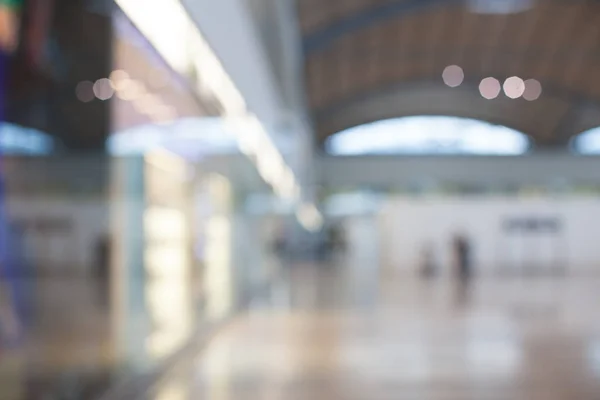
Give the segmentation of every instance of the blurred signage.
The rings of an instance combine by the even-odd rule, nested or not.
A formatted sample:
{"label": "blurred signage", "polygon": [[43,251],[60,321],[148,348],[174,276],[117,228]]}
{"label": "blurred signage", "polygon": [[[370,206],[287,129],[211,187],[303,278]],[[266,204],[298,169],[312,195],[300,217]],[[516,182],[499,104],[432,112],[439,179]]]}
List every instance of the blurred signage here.
{"label": "blurred signage", "polygon": [[550,232],[555,233],[560,232],[562,228],[562,224],[558,217],[519,217],[517,218],[512,218],[506,219],[503,223],[503,227],[506,232],[528,232],[532,233],[537,232]]}

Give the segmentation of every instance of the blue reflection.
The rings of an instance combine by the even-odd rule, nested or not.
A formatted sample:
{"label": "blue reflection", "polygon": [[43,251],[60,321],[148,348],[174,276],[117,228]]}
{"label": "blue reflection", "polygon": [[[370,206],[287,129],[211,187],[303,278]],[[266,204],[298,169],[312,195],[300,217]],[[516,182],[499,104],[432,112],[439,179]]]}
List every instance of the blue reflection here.
{"label": "blue reflection", "polygon": [[183,118],[166,125],[143,125],[113,134],[107,141],[107,150],[112,155],[128,155],[143,154],[153,149],[164,148],[173,152],[189,158],[199,157],[208,154],[223,154],[234,153],[238,151],[237,141],[230,128],[221,118],[215,117],[205,118]]}
{"label": "blue reflection", "polygon": [[464,118],[443,116],[413,116],[379,121],[351,128],[336,134],[329,138],[326,144],[326,149],[329,154],[336,155],[402,154],[411,155],[440,154],[505,155],[521,155],[529,151],[530,145],[528,137],[522,133],[507,127],[476,120]]}
{"label": "blue reflection", "polygon": [[37,130],[9,123],[0,123],[0,150],[3,154],[26,155],[46,155],[52,152],[54,148],[54,139],[47,134]]}
{"label": "blue reflection", "polygon": [[600,154],[600,127],[596,127],[582,133],[573,139],[572,144],[573,149],[577,152],[582,154],[595,155]]}

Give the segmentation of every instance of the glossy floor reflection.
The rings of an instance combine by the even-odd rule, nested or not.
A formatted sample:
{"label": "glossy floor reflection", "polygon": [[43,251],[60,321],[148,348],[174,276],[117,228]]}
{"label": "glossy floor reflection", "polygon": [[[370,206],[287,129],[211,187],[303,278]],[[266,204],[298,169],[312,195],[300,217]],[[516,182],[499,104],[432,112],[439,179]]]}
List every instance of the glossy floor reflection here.
{"label": "glossy floor reflection", "polygon": [[212,400],[305,399],[391,399],[513,399],[544,400],[600,398],[600,322],[596,308],[600,301],[600,277],[571,277],[483,278],[473,281],[468,287],[458,286],[449,281],[425,282],[405,277],[373,279],[376,274],[354,269],[300,266],[294,268],[262,299],[254,303],[250,312],[237,318],[206,346],[202,353],[182,364],[153,389],[151,397],[156,400],[208,399]]}
{"label": "glossy floor reflection", "polygon": [[[109,294],[108,287],[94,279],[81,277],[14,278],[11,286],[19,287],[24,311],[18,315],[19,333],[10,341],[0,335],[0,400],[62,400],[97,399],[116,383],[141,376],[157,366],[188,340],[192,330],[202,325],[206,320],[190,296],[182,299],[183,294],[189,294],[188,285],[167,279],[131,281],[129,287],[128,296],[119,298]],[[5,323],[6,318],[0,318],[0,324]]]}
{"label": "glossy floor reflection", "polygon": [[87,279],[57,278],[34,279],[22,276],[13,280],[13,286],[20,287],[22,311],[18,316],[18,333],[10,341],[3,337],[0,348],[0,398],[10,400],[33,400],[49,398],[93,398],[104,391],[109,385],[117,367],[117,357],[114,350],[110,316],[107,305],[95,282]]}

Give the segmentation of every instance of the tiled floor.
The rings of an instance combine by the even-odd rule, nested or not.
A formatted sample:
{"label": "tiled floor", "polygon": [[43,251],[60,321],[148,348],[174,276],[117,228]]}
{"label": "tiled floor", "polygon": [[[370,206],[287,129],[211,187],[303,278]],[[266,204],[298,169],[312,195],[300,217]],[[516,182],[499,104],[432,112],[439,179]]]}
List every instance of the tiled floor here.
{"label": "tiled floor", "polygon": [[362,270],[305,266],[295,268],[246,314],[235,319],[199,354],[183,363],[154,388],[150,397],[156,400],[206,399],[211,400],[305,399],[310,400],[448,399],[465,400],[499,399],[516,400],[600,399],[600,277],[572,277],[482,278],[465,287],[446,281],[423,282],[412,278],[378,277],[367,268]]}

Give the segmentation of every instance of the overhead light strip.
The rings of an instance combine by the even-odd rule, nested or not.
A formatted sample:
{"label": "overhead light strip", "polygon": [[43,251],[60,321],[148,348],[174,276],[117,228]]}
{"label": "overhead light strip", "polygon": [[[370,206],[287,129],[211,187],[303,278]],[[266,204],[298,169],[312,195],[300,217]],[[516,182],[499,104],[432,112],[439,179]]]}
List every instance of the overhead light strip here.
{"label": "overhead light strip", "polygon": [[150,2],[137,0],[116,0],[116,3],[146,37],[157,51],[174,70],[183,75],[188,75],[191,67],[195,72],[198,93],[209,95],[217,100],[223,111],[223,117],[236,128],[233,131],[241,151],[253,162],[262,177],[273,189],[278,196],[296,201],[300,199],[301,190],[295,175],[282,156],[263,125],[254,114],[249,112],[244,98],[225,70],[222,64],[181,3],[177,0],[154,0]]}

